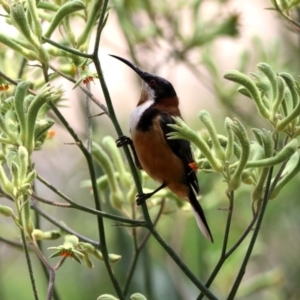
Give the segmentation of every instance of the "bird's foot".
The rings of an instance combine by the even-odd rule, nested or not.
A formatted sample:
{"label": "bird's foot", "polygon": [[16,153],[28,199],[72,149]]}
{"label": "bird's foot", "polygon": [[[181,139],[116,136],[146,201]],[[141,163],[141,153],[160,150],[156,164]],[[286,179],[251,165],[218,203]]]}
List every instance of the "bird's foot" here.
{"label": "bird's foot", "polygon": [[152,196],[152,193],[142,193],[140,194],[139,194],[135,197],[137,197],[136,202],[139,207],[142,203],[143,203],[149,198]]}
{"label": "bird's foot", "polygon": [[124,135],[120,136],[116,141],[117,148],[118,146],[119,148],[125,146],[123,145],[128,145],[132,144],[132,140],[128,137]]}

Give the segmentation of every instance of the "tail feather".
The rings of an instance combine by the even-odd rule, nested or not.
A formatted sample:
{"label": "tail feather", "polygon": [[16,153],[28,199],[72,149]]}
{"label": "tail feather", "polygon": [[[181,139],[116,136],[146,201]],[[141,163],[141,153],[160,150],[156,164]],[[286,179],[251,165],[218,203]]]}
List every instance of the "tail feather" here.
{"label": "tail feather", "polygon": [[196,221],[199,228],[202,233],[209,241],[213,242],[213,238],[211,233],[207,222],[203,211],[201,206],[196,197],[192,189],[190,189],[189,198]]}

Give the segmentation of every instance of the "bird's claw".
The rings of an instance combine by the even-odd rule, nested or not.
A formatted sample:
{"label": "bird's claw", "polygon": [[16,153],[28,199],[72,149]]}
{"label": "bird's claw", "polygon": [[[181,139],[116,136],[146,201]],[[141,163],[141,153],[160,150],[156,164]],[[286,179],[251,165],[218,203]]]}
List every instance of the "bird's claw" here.
{"label": "bird's claw", "polygon": [[120,136],[116,141],[117,148],[118,146],[119,148],[124,146],[125,145],[130,145],[132,142],[132,140],[128,137],[124,135]]}
{"label": "bird's claw", "polygon": [[151,197],[151,193],[149,196],[149,194],[141,193],[143,194],[139,194],[135,197],[137,197],[136,202],[139,207],[142,203],[143,203],[149,198]]}

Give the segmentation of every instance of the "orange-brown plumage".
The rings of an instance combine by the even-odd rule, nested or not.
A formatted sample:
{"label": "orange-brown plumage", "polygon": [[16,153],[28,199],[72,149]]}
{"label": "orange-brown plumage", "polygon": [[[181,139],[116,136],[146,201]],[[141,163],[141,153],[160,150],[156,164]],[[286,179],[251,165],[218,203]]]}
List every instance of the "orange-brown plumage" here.
{"label": "orange-brown plumage", "polygon": [[166,182],[167,183],[174,181],[180,182],[184,168],[183,164],[180,158],[170,151],[170,146],[166,143],[165,138],[158,122],[158,118],[153,121],[153,126],[150,130],[145,132],[139,131],[132,131],[132,140],[140,163],[142,167],[152,178],[160,183]]}

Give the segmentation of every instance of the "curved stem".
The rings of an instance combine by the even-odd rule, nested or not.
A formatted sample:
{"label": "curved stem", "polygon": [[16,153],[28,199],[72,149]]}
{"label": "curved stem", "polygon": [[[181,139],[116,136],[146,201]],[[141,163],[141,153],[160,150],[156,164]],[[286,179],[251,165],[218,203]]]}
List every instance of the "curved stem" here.
{"label": "curved stem", "polygon": [[[25,254],[30,279],[33,292],[35,300],[39,300],[38,292],[37,289],[34,276],[33,270],[30,257],[27,243],[25,235],[24,229],[21,228],[20,230],[23,247]],[[21,216],[19,216],[20,221],[21,220]]]}
{"label": "curved stem", "polygon": [[[81,151],[85,157],[87,162],[91,180],[94,198],[95,205],[97,210],[101,211],[101,205],[98,191],[96,179],[96,175],[91,154],[89,153],[73,129],[66,120],[55,105],[51,102],[48,103],[48,104],[57,117],[72,136],[79,147]],[[99,234],[99,238],[101,242],[102,243],[105,238],[104,226],[103,221],[101,216],[97,216],[98,230]],[[47,71],[48,70],[43,69],[46,82],[48,82]],[[108,261],[108,256],[107,259]]]}
{"label": "curved stem", "polygon": [[48,279],[49,279],[48,283],[47,300],[51,300],[53,296],[55,290],[54,286],[55,280],[55,270],[47,261],[45,257],[39,248],[35,241],[33,241],[33,248],[43,265],[47,268],[48,272]]}
{"label": "curved stem", "polygon": [[[23,250],[23,246],[22,243],[11,240],[5,238],[0,236],[0,242],[3,242],[10,246],[17,248],[15,249]],[[32,249],[28,249],[29,252]]]}
{"label": "curved stem", "polygon": [[244,240],[252,229],[257,219],[258,215],[257,213],[252,219],[248,226],[247,227],[244,232],[236,242],[227,252],[225,255],[226,260],[238,247]]}
{"label": "curved stem", "polygon": [[245,273],[246,267],[250,258],[253,249],[260,229],[266,208],[269,198],[270,192],[270,188],[273,170],[272,166],[269,171],[266,186],[263,200],[261,208],[258,215],[257,223],[255,228],[246,253],[243,261],[235,281],[229,294],[227,300],[233,300],[239,287],[243,277]]}
{"label": "curved stem", "polygon": [[132,219],[130,219],[119,216],[103,212],[104,211],[99,211],[95,209],[84,206],[77,204],[71,200],[70,199],[66,200],[66,198],[63,198],[71,204],[62,203],[58,202],[53,202],[45,199],[33,193],[31,196],[38,201],[51,205],[63,208],[72,208],[89,213],[103,217],[108,219],[115,220],[119,222],[129,224],[133,226],[140,227],[146,227],[146,222]]}
{"label": "curved stem", "polygon": [[99,242],[92,240],[78,233],[62,223],[61,222],[50,215],[48,214],[34,203],[32,201],[31,208],[36,211],[43,217],[51,223],[53,224],[62,230],[78,237],[79,239],[80,240],[91,244],[96,247],[99,247]]}
{"label": "curved stem", "polygon": [[[209,287],[219,272],[221,268],[227,259],[238,247],[245,239],[253,228],[258,216],[258,214],[254,215],[254,216],[249,224],[243,233],[235,243],[227,252],[222,252],[225,251],[226,251],[226,248],[224,248],[224,242],[223,244],[222,251],[220,258],[206,283],[206,287]],[[197,300],[199,300],[203,299],[204,295],[202,293],[198,296]],[[225,232],[227,232],[226,229]],[[232,200],[233,202],[233,197]],[[227,224],[226,227],[227,229]]]}
{"label": "curved stem", "polygon": [[[224,256],[220,256],[219,260],[216,265],[211,274],[208,280],[207,279],[206,287],[209,287],[219,272],[221,268],[227,259],[238,247],[244,240],[248,235],[251,230],[252,230],[255,223],[257,219],[258,214],[256,214],[251,221],[243,233],[233,246],[226,252]],[[199,300],[203,299],[204,295],[201,293],[197,299],[198,300]]]}
{"label": "curved stem", "polygon": [[[43,258],[39,260],[43,271],[48,281],[48,296],[49,294],[53,295],[54,300],[60,300],[60,297],[56,288],[54,284],[55,274],[55,272],[53,276],[54,269],[49,265],[44,256],[43,249],[42,241],[41,240],[37,240],[36,242],[36,246],[43,257]],[[35,228],[41,228],[40,220],[40,216],[36,210],[35,212]],[[33,190],[35,190],[35,185],[33,185]],[[51,297],[52,298],[48,298],[51,300],[53,298]],[[39,253],[38,256],[40,256]],[[49,287],[51,287],[53,288],[49,288]]]}
{"label": "curved stem", "polygon": [[222,249],[221,256],[224,257],[227,249],[228,240],[229,236],[231,223],[233,210],[234,206],[234,191],[232,191],[227,193],[227,196],[229,200],[229,203],[228,212],[224,236]]}
{"label": "curved stem", "polygon": [[[281,165],[274,179],[272,185],[271,183],[274,167],[270,167],[268,174],[264,195],[260,210],[257,215],[257,223],[255,228],[246,253],[238,274],[230,292],[228,296],[227,300],[233,300],[236,294],[244,274],[254,246],[261,226],[269,198],[276,186],[286,165],[287,161],[281,164]],[[277,152],[278,140],[277,135],[274,139],[274,148]],[[285,146],[290,138],[287,135],[283,144]]]}
{"label": "curved stem", "polygon": [[[226,193],[229,201],[228,212],[224,235],[222,248],[221,253],[219,260],[211,274],[205,285],[208,288],[211,284],[219,272],[223,264],[227,258],[226,255],[228,241],[230,230],[231,223],[233,210],[234,206],[234,191],[232,191]],[[204,295],[202,292],[201,292],[197,299],[198,300],[203,299]]]}
{"label": "curved stem", "polygon": [[22,59],[19,71],[18,72],[17,78],[22,78],[24,71],[28,61],[26,58],[22,58]]}
{"label": "curved stem", "polygon": [[299,23],[293,19],[289,16],[284,13],[281,9],[276,1],[273,1],[273,3],[275,7],[275,8],[283,18],[294,26],[299,30],[300,30],[300,23]]}
{"label": "curved stem", "polygon": [[[100,247],[103,257],[105,265],[111,281],[118,296],[121,300],[123,299],[125,300],[122,290],[117,280],[110,264],[109,255],[107,247],[104,227],[103,218],[99,216],[97,216],[98,223],[98,227],[99,235],[101,243]],[[91,154],[87,150],[82,144],[81,149],[87,161],[90,173],[96,209],[100,211],[101,209],[101,205],[99,199],[98,186],[97,188],[96,176],[93,163]],[[104,0],[101,9],[97,30],[94,49],[93,54],[91,58],[94,62],[98,61],[100,67],[100,63],[98,57],[98,51],[100,40],[101,32],[103,28],[105,18],[105,14],[108,4],[108,0]],[[97,74],[102,78],[103,82],[104,80],[101,72]]]}
{"label": "curved stem", "polygon": [[[91,153],[92,141],[92,128],[91,109],[91,101],[89,96],[87,94],[85,98],[86,117],[86,136],[87,142],[86,147],[88,152]],[[87,86],[88,91],[90,91],[90,81],[89,83],[88,81]]]}
{"label": "curved stem", "polygon": [[[133,228],[133,235],[135,252],[133,255],[133,257],[129,266],[123,290],[123,292],[125,296],[127,295],[129,286],[134,273],[135,268],[141,251],[146,244],[151,235],[152,234],[148,231],[143,238],[139,244],[137,244],[136,228]],[[154,221],[153,222],[153,226],[154,228],[157,224],[163,211],[164,206],[165,202],[165,199],[163,199],[158,213]]]}
{"label": "curved stem", "polygon": [[[106,106],[101,103],[99,99],[98,99],[92,94],[90,90],[81,85],[77,86],[82,90],[82,92],[92,100],[98,107],[102,109],[104,114],[108,115],[108,111]],[[72,77],[65,74],[58,69],[51,65],[50,66],[51,69],[62,77],[75,84],[76,82],[76,80]]]}
{"label": "curved stem", "polygon": [[214,296],[212,292],[208,290],[206,286],[200,281],[198,279],[183,262],[177,255],[174,251],[164,240],[156,231],[154,228],[148,227],[150,228],[148,228],[153,236],[159,243],[178,266],[185,274],[194,284],[208,299],[213,300],[218,300],[216,296]]}

